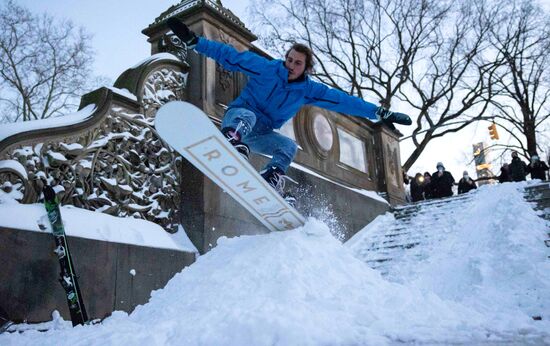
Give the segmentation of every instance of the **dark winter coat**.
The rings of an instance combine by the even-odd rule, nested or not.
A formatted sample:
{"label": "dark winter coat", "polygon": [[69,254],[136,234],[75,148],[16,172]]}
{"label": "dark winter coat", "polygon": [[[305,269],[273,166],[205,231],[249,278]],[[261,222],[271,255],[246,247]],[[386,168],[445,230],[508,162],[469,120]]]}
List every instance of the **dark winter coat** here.
{"label": "dark winter coat", "polygon": [[516,182],[521,181],[525,181],[526,179],[526,175],[529,173],[527,165],[518,157],[513,157],[511,162],[509,166],[510,175],[512,179],[512,181]]}
{"label": "dark winter coat", "polygon": [[223,43],[207,40],[201,36],[194,50],[215,60],[227,70],[232,71],[240,71],[249,77],[248,82],[238,97],[228,106],[250,109],[257,117],[257,121],[275,129],[280,128],[285,122],[293,117],[303,105],[312,105],[330,110],[373,120],[378,120],[380,116],[376,115],[378,106],[315,81],[306,76],[300,81],[288,82],[288,72],[282,60],[271,60],[249,51],[240,52],[231,46]]}
{"label": "dark winter coat", "polygon": [[424,189],[423,188],[423,184],[418,182],[417,179],[412,179],[410,182],[410,190],[412,202],[414,202],[419,201],[424,199],[423,193]]}
{"label": "dark winter coat", "polygon": [[426,200],[434,198],[434,193],[433,188],[431,182],[431,176],[429,179],[425,177],[424,181],[422,184],[423,193],[424,197]]}
{"label": "dark winter coat", "polygon": [[498,177],[499,182],[502,183],[507,182],[511,182],[512,180],[509,172],[509,168],[501,167],[501,172],[499,176]]}
{"label": "dark winter coat", "polygon": [[450,172],[444,171],[441,177],[438,176],[438,172],[433,173],[431,179],[431,183],[433,191],[433,194],[435,198],[449,197],[453,195],[452,187],[455,182],[454,178]]}
{"label": "dark winter coat", "polygon": [[537,179],[546,180],[546,172],[550,169],[544,161],[537,161],[535,162],[530,164],[528,167],[531,174],[531,179]]}
{"label": "dark winter coat", "polygon": [[472,190],[473,189],[477,189],[477,186],[475,182],[470,178],[466,179],[462,178],[459,182],[458,187],[458,194],[466,193]]}

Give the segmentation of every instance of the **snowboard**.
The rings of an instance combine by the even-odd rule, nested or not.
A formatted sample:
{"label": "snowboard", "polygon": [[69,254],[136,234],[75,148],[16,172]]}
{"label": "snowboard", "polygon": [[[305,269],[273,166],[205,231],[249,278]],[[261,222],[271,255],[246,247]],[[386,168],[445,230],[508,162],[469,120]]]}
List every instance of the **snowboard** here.
{"label": "snowboard", "polygon": [[230,144],[220,131],[203,111],[190,103],[179,101],[172,101],[162,106],[157,112],[155,119],[155,126],[158,136],[178,152],[246,209],[257,219],[271,231],[281,231],[293,229],[302,226],[305,221],[304,217],[291,206],[268,184],[248,161]]}

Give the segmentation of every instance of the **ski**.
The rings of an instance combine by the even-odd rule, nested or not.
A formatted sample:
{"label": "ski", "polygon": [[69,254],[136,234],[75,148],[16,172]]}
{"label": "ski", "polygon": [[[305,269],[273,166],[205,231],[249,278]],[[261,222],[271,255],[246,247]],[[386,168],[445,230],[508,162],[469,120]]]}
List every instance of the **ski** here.
{"label": "ski", "polygon": [[70,313],[71,319],[73,326],[86,323],[88,318],[84,305],[73,263],[71,258],[64,228],[60,213],[59,202],[54,190],[50,185],[45,185],[43,190],[45,207],[47,212],[48,218],[52,227],[52,231],[55,242],[55,249],[54,251],[58,258],[60,265],[60,276],[59,280],[62,286],[65,291]]}

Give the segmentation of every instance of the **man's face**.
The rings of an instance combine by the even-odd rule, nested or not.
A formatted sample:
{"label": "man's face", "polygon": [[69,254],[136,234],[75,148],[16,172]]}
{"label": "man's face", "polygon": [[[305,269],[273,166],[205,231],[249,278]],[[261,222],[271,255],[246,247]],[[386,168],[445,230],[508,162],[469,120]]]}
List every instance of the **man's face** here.
{"label": "man's face", "polygon": [[306,54],[298,52],[293,49],[287,55],[285,62],[285,67],[289,70],[288,76],[288,80],[291,81],[296,79],[300,77],[304,73],[306,65]]}

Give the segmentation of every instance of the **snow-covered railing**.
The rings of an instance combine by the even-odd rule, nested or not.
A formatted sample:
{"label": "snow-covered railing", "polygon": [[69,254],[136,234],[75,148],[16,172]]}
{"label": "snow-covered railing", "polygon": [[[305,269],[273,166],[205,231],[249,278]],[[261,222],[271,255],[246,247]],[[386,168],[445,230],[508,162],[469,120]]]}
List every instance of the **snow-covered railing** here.
{"label": "snow-covered railing", "polygon": [[14,199],[24,204],[40,202],[44,182],[53,185],[62,203],[119,216],[131,216],[156,222],[168,230],[176,231],[178,223],[174,214],[180,201],[179,191],[180,179],[178,168],[181,158],[164,145],[154,129],[154,117],[157,109],[167,101],[183,98],[187,80],[188,66],[169,53],[160,53],[152,56],[123,73],[113,87],[104,87],[82,97],[79,111],[71,115],[43,120],[3,125],[0,131],[0,197]]}

